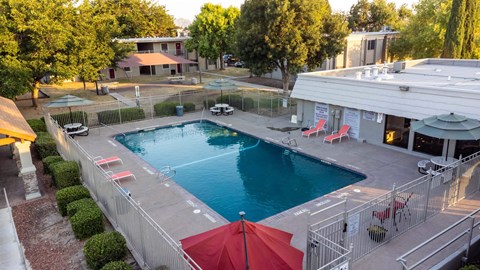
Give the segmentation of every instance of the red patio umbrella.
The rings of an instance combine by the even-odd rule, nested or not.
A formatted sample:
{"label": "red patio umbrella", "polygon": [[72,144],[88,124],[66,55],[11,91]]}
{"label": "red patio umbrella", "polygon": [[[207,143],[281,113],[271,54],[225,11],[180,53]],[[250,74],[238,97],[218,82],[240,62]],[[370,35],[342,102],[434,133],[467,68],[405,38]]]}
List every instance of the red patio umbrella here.
{"label": "red patio umbrella", "polygon": [[244,220],[245,235],[245,239],[244,238],[242,227],[242,221],[237,221],[211,230],[203,233],[180,240],[183,248],[188,255],[204,270],[227,270],[231,269],[242,270],[246,270],[246,261],[244,241],[246,238],[248,257],[248,264],[250,270],[265,269],[273,270],[276,269],[302,269],[303,252],[291,246],[290,241],[293,235],[289,233],[276,229]]}

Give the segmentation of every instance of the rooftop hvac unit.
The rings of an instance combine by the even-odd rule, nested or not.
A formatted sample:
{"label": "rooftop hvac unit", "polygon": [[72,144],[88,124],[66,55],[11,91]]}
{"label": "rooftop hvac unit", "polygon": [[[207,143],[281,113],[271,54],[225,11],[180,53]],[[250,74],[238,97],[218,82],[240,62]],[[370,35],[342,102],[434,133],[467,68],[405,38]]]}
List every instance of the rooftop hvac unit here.
{"label": "rooftop hvac unit", "polygon": [[394,62],[393,69],[393,70],[395,73],[399,73],[405,70],[406,64],[406,62],[402,61],[397,61],[399,62]]}

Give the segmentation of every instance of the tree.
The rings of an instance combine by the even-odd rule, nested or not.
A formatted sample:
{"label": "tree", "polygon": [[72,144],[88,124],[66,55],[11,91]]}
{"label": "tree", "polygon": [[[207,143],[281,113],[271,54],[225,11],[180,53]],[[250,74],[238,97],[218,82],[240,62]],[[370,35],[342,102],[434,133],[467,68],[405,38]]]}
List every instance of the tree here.
{"label": "tree", "polygon": [[164,6],[155,4],[148,0],[93,0],[91,3],[95,9],[95,16],[104,16],[113,15],[117,21],[120,31],[116,37],[119,38],[133,38],[155,36],[169,37],[175,35],[175,24],[172,16],[168,14]]}
{"label": "tree", "polygon": [[380,31],[383,26],[391,26],[395,28],[395,25],[399,18],[396,11],[396,7],[394,3],[388,3],[384,0],[375,0],[370,4],[370,8],[369,29],[371,31]]}
{"label": "tree", "polygon": [[[247,64],[255,75],[271,72],[275,69],[281,70],[284,94],[288,95],[290,76],[303,70],[306,64],[310,69],[322,64],[326,57],[334,55],[343,49],[344,39],[348,33],[345,22],[341,20],[341,16],[331,16],[331,8],[326,0],[317,1],[299,0],[246,0],[242,6],[237,28],[237,51],[240,58]],[[327,31],[343,30],[335,32],[327,32]]]}
{"label": "tree", "polygon": [[239,9],[234,7],[223,8],[221,5],[216,5],[209,3],[202,6],[201,11],[195,18],[194,22],[189,27],[191,39],[187,41],[186,46],[188,50],[196,50],[200,56],[209,59],[215,59],[220,56],[221,62],[221,69],[224,69],[223,53],[232,51],[235,40],[235,23],[240,13]]}
{"label": "tree", "polygon": [[[72,44],[73,32],[71,25],[74,14],[74,9],[71,1],[67,0],[38,0],[34,1],[24,0],[4,0],[0,2],[1,8],[6,19],[9,23],[7,25],[8,31],[14,35],[14,39],[18,47],[18,51],[12,51],[8,60],[14,69],[20,70],[25,76],[21,75],[22,82],[18,81],[19,92],[32,91],[32,103],[36,108],[38,105],[38,93],[41,80],[47,78],[51,83],[66,78],[71,78],[74,73],[75,68],[71,61],[69,49],[69,44]],[[16,78],[10,76],[0,78],[1,84],[7,84]],[[32,84],[30,87],[25,86],[27,82]]]}
{"label": "tree", "polygon": [[469,59],[475,57],[475,28],[479,21],[478,16],[479,15],[478,10],[480,6],[477,0],[466,0],[466,13],[464,31],[465,31],[464,40],[462,48],[461,59]]}
{"label": "tree", "polygon": [[450,2],[442,0],[420,0],[414,7],[414,13],[407,23],[401,26],[399,30],[399,38],[393,41],[389,47],[389,52],[393,58],[400,59],[412,58],[416,59],[434,57],[439,57],[442,52],[445,30],[448,23],[448,17],[450,13]]}
{"label": "tree", "polygon": [[368,31],[370,26],[370,3],[366,0],[359,0],[357,3],[350,8],[350,13],[348,17],[348,20],[349,28],[353,30],[354,31],[360,31],[364,30]]}
{"label": "tree", "polygon": [[442,58],[460,58],[462,54],[463,44],[465,36],[465,29],[466,7],[466,0],[453,0],[451,10],[450,17],[445,35],[444,46],[442,54]]}

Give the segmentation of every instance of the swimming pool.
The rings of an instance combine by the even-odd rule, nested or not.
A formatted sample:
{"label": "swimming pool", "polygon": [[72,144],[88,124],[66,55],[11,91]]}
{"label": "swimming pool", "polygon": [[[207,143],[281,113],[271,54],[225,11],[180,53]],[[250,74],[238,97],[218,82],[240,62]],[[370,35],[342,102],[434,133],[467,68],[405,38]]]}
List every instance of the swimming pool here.
{"label": "swimming pool", "polygon": [[170,165],[177,171],[173,180],[206,204],[229,221],[239,220],[238,211],[245,211],[247,219],[253,221],[261,220],[361,180],[366,177],[356,173],[289,150],[279,146],[225,127],[220,126],[208,121],[187,123],[180,125],[130,133],[114,138],[119,142],[157,169]]}

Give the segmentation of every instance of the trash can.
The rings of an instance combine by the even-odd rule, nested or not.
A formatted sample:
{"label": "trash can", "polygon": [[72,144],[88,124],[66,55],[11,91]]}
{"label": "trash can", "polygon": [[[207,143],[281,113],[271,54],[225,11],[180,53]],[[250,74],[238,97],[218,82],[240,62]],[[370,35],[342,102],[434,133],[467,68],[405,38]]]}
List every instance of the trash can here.
{"label": "trash can", "polygon": [[102,93],[106,95],[107,94],[109,94],[109,89],[108,85],[104,85],[106,86],[101,86],[101,89]]}
{"label": "trash can", "polygon": [[191,78],[191,83],[192,85],[196,85],[198,83],[197,78]]}
{"label": "trash can", "polygon": [[182,106],[176,106],[176,115],[179,116],[183,116],[184,112],[184,107]]}

